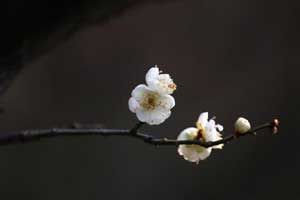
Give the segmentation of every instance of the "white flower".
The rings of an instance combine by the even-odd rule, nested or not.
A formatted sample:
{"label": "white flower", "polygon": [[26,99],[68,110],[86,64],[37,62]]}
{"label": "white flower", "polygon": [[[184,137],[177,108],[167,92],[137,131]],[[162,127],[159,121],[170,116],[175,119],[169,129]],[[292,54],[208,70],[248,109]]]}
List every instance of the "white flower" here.
{"label": "white flower", "polygon": [[[191,162],[195,162],[197,163],[201,160],[203,160],[207,158],[210,155],[212,148],[205,148],[201,146],[197,145],[179,145],[178,149],[178,153],[186,160]],[[180,140],[194,140],[197,138],[198,132],[199,131],[197,128],[191,127],[183,130],[179,135],[177,139]]]}
{"label": "white flower", "polygon": [[162,123],[171,115],[171,111],[170,110],[175,106],[175,102],[174,98],[170,95],[166,94],[162,94],[158,92],[143,84],[140,84],[132,91],[131,96],[133,96],[129,99],[129,103],[128,101],[130,111],[136,113],[137,117],[141,122],[145,122],[149,124],[150,125],[157,125]]}
{"label": "white flower", "polygon": [[146,75],[146,82],[149,87],[154,90],[164,94],[172,94],[176,89],[176,85],[171,78],[169,74],[160,74],[159,68],[156,66],[151,68],[150,68]]}
{"label": "white flower", "polygon": [[137,117],[141,122],[145,122],[151,125],[157,125],[163,123],[171,114],[171,110],[175,105],[175,100],[171,95],[176,88],[176,86],[171,78],[169,74],[161,74],[157,66],[156,66],[149,69],[146,75],[146,80],[147,86],[143,84],[138,85],[131,93],[131,97],[128,102],[130,111],[136,113]]}
{"label": "white flower", "polygon": [[[208,120],[208,114],[209,113],[205,112],[201,114],[200,115],[197,122],[196,121],[196,126],[197,128],[192,127],[184,129],[179,135],[177,139],[180,140],[197,140],[205,142],[213,141],[217,141],[223,138],[222,137],[221,134],[217,131],[221,131],[223,130],[223,126],[216,124],[214,119],[212,119]],[[178,149],[178,153],[182,156],[184,157],[184,159],[189,161],[199,163],[200,160],[203,160],[207,158],[210,154],[213,148],[214,149],[222,149],[223,145],[224,144],[219,144],[221,145],[216,145],[212,147],[207,148],[197,145],[179,145]]]}
{"label": "white flower", "polygon": [[234,126],[235,128],[236,133],[243,134],[247,132],[251,129],[251,125],[249,121],[245,118],[241,117],[237,119]]}

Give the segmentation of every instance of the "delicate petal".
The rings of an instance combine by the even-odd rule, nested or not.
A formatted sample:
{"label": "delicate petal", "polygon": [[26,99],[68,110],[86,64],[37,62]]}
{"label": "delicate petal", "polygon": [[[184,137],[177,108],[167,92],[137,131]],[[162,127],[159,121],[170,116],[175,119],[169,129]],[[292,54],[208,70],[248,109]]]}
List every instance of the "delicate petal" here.
{"label": "delicate petal", "polygon": [[136,86],[132,92],[131,95],[133,97],[138,101],[141,101],[145,94],[146,93],[150,91],[151,91],[150,88],[143,84],[139,84],[141,85]]}
{"label": "delicate petal", "polygon": [[218,124],[215,126],[218,131],[221,132],[225,129],[224,128],[222,125]]}
{"label": "delicate petal", "polygon": [[136,113],[139,108],[140,108],[140,104],[132,97],[131,97],[128,102],[129,108],[130,111],[134,113]]}
{"label": "delicate petal", "polygon": [[190,148],[189,149],[187,145],[181,145],[178,147],[178,151],[179,155],[183,156],[184,159],[191,162],[197,162],[201,159],[200,158],[196,151],[191,151]]}
{"label": "delicate petal", "polygon": [[[205,141],[217,141],[223,138],[221,136],[220,134],[216,129],[215,121],[213,120],[209,120],[209,121],[206,126],[205,129],[205,133],[204,135]],[[217,145],[213,146],[213,148],[218,149],[222,149],[223,145],[224,144],[219,144],[221,145]]]}
{"label": "delicate petal", "polygon": [[212,120],[210,120],[204,128],[205,132],[204,136],[205,140],[205,141],[209,142],[207,141],[214,141],[215,139],[216,134],[217,136],[217,130],[216,132],[214,121]]}
{"label": "delicate petal", "polygon": [[177,140],[192,140],[196,138],[197,136],[198,129],[193,127],[190,127],[185,129],[178,135]]}
{"label": "delicate petal", "polygon": [[214,119],[210,119],[207,124],[207,126],[209,126],[215,128],[216,128],[215,125],[216,127],[216,123]]}
{"label": "delicate petal", "polygon": [[200,149],[197,149],[197,152],[199,156],[200,160],[203,160],[207,158],[211,153],[212,149],[211,147],[209,148],[204,148],[200,146],[197,147]]}
{"label": "delicate petal", "polygon": [[162,95],[160,98],[160,103],[159,107],[163,109],[168,109],[168,110],[172,109],[175,105],[175,101],[174,97],[173,97],[170,95]]}
{"label": "delicate petal", "polygon": [[179,155],[183,156],[184,159],[191,162],[195,162],[197,163],[201,160],[203,160],[207,158],[210,154],[212,150],[212,148],[205,148],[198,145],[179,145],[178,150]]}
{"label": "delicate petal", "polygon": [[136,112],[137,118],[140,120],[138,121],[145,122],[149,121],[149,117],[150,118],[147,112],[145,112],[141,110],[138,112]]}
{"label": "delicate petal", "polygon": [[205,112],[201,113],[199,117],[197,122],[196,123],[198,129],[203,129],[206,125],[208,121],[208,112]]}
{"label": "delicate petal", "polygon": [[170,117],[171,113],[171,111],[169,110],[158,110],[150,111],[152,112],[146,111],[141,110],[135,114],[137,114],[137,117],[140,121],[148,123],[150,125],[157,125],[163,123],[166,119]]}
{"label": "delicate petal", "polygon": [[151,125],[157,125],[162,123],[168,118],[171,116],[171,111],[169,110],[156,110],[151,113],[152,118],[149,123]]}
{"label": "delicate petal", "polygon": [[157,80],[157,79],[159,75],[159,69],[156,64],[155,67],[150,68],[146,74],[146,79],[145,77],[146,81],[146,82],[149,86],[149,82],[151,85],[153,81]]}

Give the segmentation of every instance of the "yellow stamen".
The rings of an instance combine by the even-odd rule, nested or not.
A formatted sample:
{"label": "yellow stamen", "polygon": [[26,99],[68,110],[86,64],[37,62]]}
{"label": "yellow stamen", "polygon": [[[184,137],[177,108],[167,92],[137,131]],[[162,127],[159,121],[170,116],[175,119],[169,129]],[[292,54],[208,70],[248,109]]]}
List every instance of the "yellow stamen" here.
{"label": "yellow stamen", "polygon": [[167,86],[171,89],[176,90],[177,87],[175,83],[171,84],[170,84]]}
{"label": "yellow stamen", "polygon": [[145,110],[150,111],[155,109],[160,103],[161,102],[157,99],[159,99],[157,94],[153,93],[148,93],[150,94],[145,95],[142,100],[141,105]]}

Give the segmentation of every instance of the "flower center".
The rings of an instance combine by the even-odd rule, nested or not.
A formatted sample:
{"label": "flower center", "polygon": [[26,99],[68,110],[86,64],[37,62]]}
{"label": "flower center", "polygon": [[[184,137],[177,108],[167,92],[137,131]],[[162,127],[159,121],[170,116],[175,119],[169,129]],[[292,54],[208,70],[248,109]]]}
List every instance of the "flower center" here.
{"label": "flower center", "polygon": [[152,111],[153,110],[157,107],[159,103],[158,99],[159,99],[157,94],[153,93],[149,93],[147,94],[146,94],[142,100],[141,105],[144,109],[144,110],[148,111]]}
{"label": "flower center", "polygon": [[197,136],[196,135],[196,140],[198,140],[204,142],[205,142],[205,138],[204,137],[205,131],[202,129],[198,129]]}

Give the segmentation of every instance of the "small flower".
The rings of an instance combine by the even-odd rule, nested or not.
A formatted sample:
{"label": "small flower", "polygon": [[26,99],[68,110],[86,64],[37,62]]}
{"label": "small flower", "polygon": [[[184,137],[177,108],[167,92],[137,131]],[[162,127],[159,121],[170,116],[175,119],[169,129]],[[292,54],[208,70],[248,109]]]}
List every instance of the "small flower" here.
{"label": "small flower", "polygon": [[[212,148],[205,148],[201,146],[192,144],[194,145],[179,145],[178,150],[179,155],[183,156],[184,159],[191,162],[195,162],[198,164],[200,160],[203,160],[207,158],[210,154],[212,150]],[[193,140],[197,139],[198,131],[199,131],[197,128],[191,127],[183,130],[179,135],[177,139],[178,140]]]}
{"label": "small flower", "polygon": [[173,81],[169,74],[160,74],[159,68],[156,66],[151,68],[150,68],[146,75],[146,82],[148,86],[152,89],[164,94],[172,94],[176,89],[176,85]]}
{"label": "small flower", "polygon": [[141,84],[136,87],[131,93],[131,97],[128,102],[130,111],[136,113],[137,117],[141,122],[145,122],[151,125],[157,125],[163,123],[171,114],[171,110],[175,105],[175,100],[171,95],[176,88],[176,86],[171,78],[169,74],[160,74],[159,70],[157,66],[156,66],[149,69],[146,75],[146,82],[148,85]]}
{"label": "small flower", "polygon": [[150,125],[157,125],[162,123],[171,115],[171,111],[170,110],[175,106],[175,102],[174,98],[170,95],[166,94],[162,94],[158,92],[143,84],[140,84],[132,91],[131,96],[132,96],[129,100],[128,105],[129,103],[129,108],[131,112],[136,113],[137,117],[141,122],[145,122],[149,124]]}
{"label": "small flower", "polygon": [[241,117],[237,119],[234,126],[235,130],[235,132],[239,134],[243,134],[247,132],[251,129],[251,125],[249,121],[245,118]]}
{"label": "small flower", "polygon": [[[215,120],[213,119],[208,120],[208,114],[209,113],[205,112],[201,114],[200,115],[197,122],[196,121],[196,126],[197,128],[192,127],[184,129],[179,135],[177,139],[180,140],[197,140],[205,142],[213,141],[217,141],[223,138],[222,137],[221,134],[217,131],[221,131],[223,130],[223,126],[215,123]],[[200,160],[203,160],[207,158],[210,154],[213,148],[214,149],[222,149],[223,145],[224,144],[219,144],[221,145],[216,145],[212,147],[206,148],[199,145],[179,145],[178,149],[178,153],[182,156],[185,158],[184,159],[189,161],[199,163]]]}

